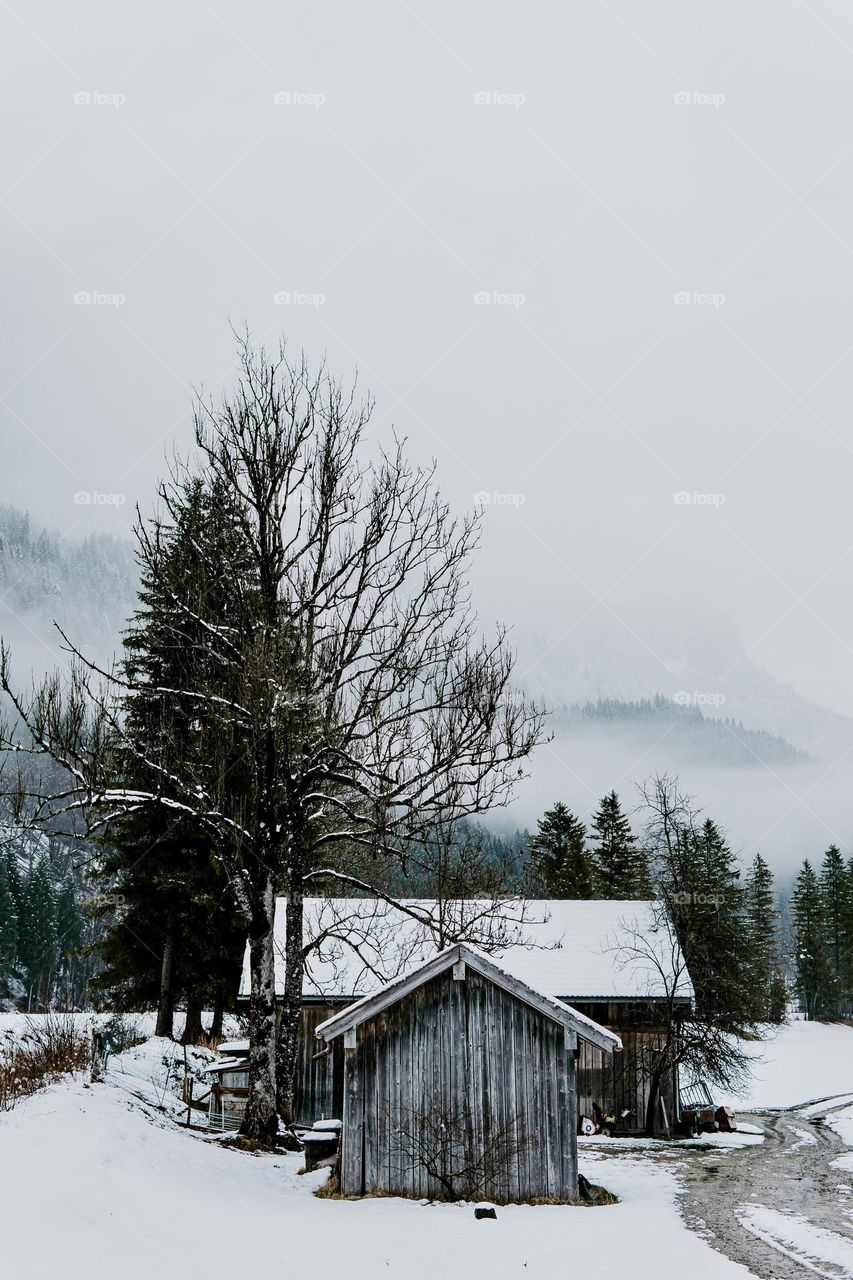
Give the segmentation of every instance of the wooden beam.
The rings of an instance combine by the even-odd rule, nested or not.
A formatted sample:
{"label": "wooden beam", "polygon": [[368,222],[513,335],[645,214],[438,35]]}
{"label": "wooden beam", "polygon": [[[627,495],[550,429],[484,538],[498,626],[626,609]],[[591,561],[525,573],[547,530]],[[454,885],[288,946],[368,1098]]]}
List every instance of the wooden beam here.
{"label": "wooden beam", "polygon": [[347,1050],[355,1050],[357,1047],[357,1031],[354,1025],[347,1028],[344,1033],[344,1048]]}
{"label": "wooden beam", "polygon": [[466,967],[464,959],[461,959],[453,964],[453,979],[456,981],[464,981],[466,977]]}

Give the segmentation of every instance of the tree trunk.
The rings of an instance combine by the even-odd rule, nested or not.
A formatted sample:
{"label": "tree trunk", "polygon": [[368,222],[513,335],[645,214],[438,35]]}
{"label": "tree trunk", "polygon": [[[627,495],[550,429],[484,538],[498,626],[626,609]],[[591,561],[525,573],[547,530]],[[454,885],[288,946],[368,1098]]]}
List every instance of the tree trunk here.
{"label": "tree trunk", "polygon": [[272,877],[267,875],[267,881],[259,895],[260,901],[254,912],[249,932],[250,973],[249,1050],[249,1084],[246,1108],[240,1131],[241,1136],[271,1147],[277,1134],[278,1122],[276,1107],[276,1035],[274,977],[274,932],[275,898]]}
{"label": "tree trunk", "polygon": [[197,1044],[202,1039],[204,1032],[202,1021],[202,1000],[200,995],[192,991],[187,997],[186,1018],[181,1043],[185,1045]]}
{"label": "tree trunk", "polygon": [[219,983],[216,988],[214,1002],[213,1017],[209,1037],[211,1043],[217,1043],[223,1039],[224,1014],[226,997],[224,983]]}
{"label": "tree trunk", "polygon": [[278,1113],[284,1123],[288,1125],[295,1123],[295,1085],[301,1021],[303,974],[304,970],[303,943],[303,901],[301,872],[292,868],[289,877],[286,916],[285,978],[277,1053],[277,1101]]}
{"label": "tree trunk", "polygon": [[160,988],[157,1020],[154,1035],[173,1039],[174,1003],[173,976],[175,943],[173,931],[170,927],[164,942],[161,969]]}
{"label": "tree trunk", "polygon": [[651,1076],[649,1094],[647,1100],[644,1128],[645,1137],[653,1138],[657,1132],[656,1115],[660,1094],[660,1081],[659,1076],[656,1072]]}

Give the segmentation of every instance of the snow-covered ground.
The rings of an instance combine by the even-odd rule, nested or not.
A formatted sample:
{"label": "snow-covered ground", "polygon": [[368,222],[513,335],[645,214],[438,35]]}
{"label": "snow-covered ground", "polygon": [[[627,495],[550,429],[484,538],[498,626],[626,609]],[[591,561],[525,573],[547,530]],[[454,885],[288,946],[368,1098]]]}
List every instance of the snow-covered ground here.
{"label": "snow-covered ground", "polygon": [[751,1079],[739,1094],[723,1099],[741,1111],[799,1107],[810,1101],[848,1093],[853,1097],[853,1026],[816,1023],[796,1020],[772,1031],[767,1039],[749,1046],[753,1063]]}
{"label": "snow-covered ground", "polygon": [[[765,1111],[795,1109],[796,1123],[790,1126],[795,1137],[785,1154],[820,1146],[815,1120],[833,1130],[847,1146],[853,1148],[853,1027],[796,1020],[774,1031],[765,1042],[752,1046],[753,1067],[751,1080],[730,1102],[739,1110]],[[743,1227],[782,1256],[799,1264],[808,1271],[823,1276],[853,1276],[853,1212],[843,1203],[853,1190],[848,1184],[853,1168],[853,1153],[832,1159],[825,1195],[833,1194],[840,1207],[831,1220],[838,1230],[830,1230],[800,1213],[773,1208],[756,1198],[740,1206],[736,1216]]]}
{"label": "snow-covered ground", "polygon": [[[476,1221],[472,1205],[425,1205],[392,1198],[345,1202],[314,1197],[326,1174],[299,1175],[301,1156],[250,1156],[225,1147],[221,1140],[177,1128],[172,1118],[182,1110],[174,1092],[182,1070],[183,1052],[169,1042],[152,1040],[111,1060],[106,1084],[90,1086],[78,1079],[53,1086],[0,1115],[0,1226],[4,1271],[33,1280],[134,1280],[178,1269],[213,1280],[262,1280],[307,1274],[346,1275],[354,1280],[468,1276],[469,1280],[558,1279],[580,1264],[588,1280],[630,1275],[633,1280],[725,1280],[750,1274],[686,1227],[678,1212],[682,1158],[675,1160],[665,1144],[598,1140],[580,1144],[580,1170],[621,1198],[618,1205],[596,1208],[514,1206],[497,1208],[497,1220]],[[843,1081],[853,1094],[853,1030],[795,1023],[765,1045],[752,1090],[738,1105],[783,1106],[827,1095]],[[743,1205],[744,1226],[776,1247],[840,1261],[846,1237],[822,1239],[818,1229],[759,1204]],[[757,1141],[754,1133],[714,1139],[714,1155],[737,1160],[737,1146]],[[831,1122],[853,1144],[853,1105]]]}
{"label": "snow-covered ground", "polygon": [[842,1275],[853,1276],[853,1235],[843,1236],[817,1226],[801,1215],[785,1213],[759,1205],[745,1205],[739,1216],[741,1223],[757,1237],[787,1257],[803,1264],[820,1275],[836,1275],[838,1271],[828,1272],[821,1269],[821,1264],[837,1268]]}
{"label": "snow-covered ground", "polygon": [[[695,1280],[745,1276],[685,1228],[678,1213],[676,1172],[657,1148],[591,1145],[581,1152],[581,1169],[620,1197],[619,1205],[597,1208],[509,1206],[499,1208],[497,1220],[475,1221],[472,1205],[424,1205],[391,1198],[357,1202],[317,1199],[312,1193],[324,1182],[325,1173],[299,1176],[300,1155],[251,1156],[226,1148],[220,1140],[178,1129],[172,1118],[183,1110],[174,1093],[182,1067],[182,1051],[167,1041],[153,1039],[111,1060],[105,1084],[88,1086],[83,1080],[66,1081],[24,1101],[0,1118],[0,1213],[5,1224],[3,1254],[12,1274],[26,1274],[28,1279],[133,1280],[180,1267],[213,1280],[244,1274],[253,1280],[310,1273],[352,1276],[354,1280],[468,1275],[473,1280],[559,1276],[579,1257],[590,1280],[628,1273],[640,1280],[688,1274]],[[667,1258],[667,1272],[661,1272],[662,1250]]]}
{"label": "snow-covered ground", "polygon": [[[79,1028],[87,1034],[95,1024],[103,1024],[117,1017],[125,1022],[128,1028],[141,1037],[153,1036],[157,1015],[153,1012],[132,1013],[124,1015],[105,1013],[96,1014],[91,1012],[59,1013],[46,1015],[41,1013],[27,1014],[16,1012],[0,1011],[0,1038],[8,1034],[18,1036],[27,1029],[28,1023],[37,1026],[47,1019],[58,1019],[73,1018]],[[226,1014],[223,1030],[226,1036],[235,1036],[241,1033],[244,1022],[235,1016]],[[175,1034],[180,1036],[183,1025],[183,1015],[179,1012],[175,1018]],[[209,1027],[212,1015],[208,1010],[203,1016],[203,1024]]]}
{"label": "snow-covered ground", "polygon": [[682,1225],[675,1203],[676,1185],[671,1169],[652,1165],[642,1156],[588,1154],[586,1172],[623,1198],[618,1206],[595,1208],[499,1207],[497,1221],[476,1221],[471,1206],[423,1205],[396,1199],[370,1199],[359,1202],[324,1200],[312,1196],[326,1174],[298,1176],[301,1156],[248,1156],[178,1129],[134,1099],[111,1078],[105,1085],[62,1084],[29,1099],[0,1118],[0,1203],[3,1221],[3,1254],[10,1274],[49,1280],[137,1280],[180,1270],[212,1280],[342,1274],[357,1280],[467,1276],[475,1280],[532,1277],[548,1280],[567,1273],[578,1258],[590,1280],[627,1273],[639,1280],[689,1274],[692,1280],[715,1280],[747,1273],[724,1260]]}

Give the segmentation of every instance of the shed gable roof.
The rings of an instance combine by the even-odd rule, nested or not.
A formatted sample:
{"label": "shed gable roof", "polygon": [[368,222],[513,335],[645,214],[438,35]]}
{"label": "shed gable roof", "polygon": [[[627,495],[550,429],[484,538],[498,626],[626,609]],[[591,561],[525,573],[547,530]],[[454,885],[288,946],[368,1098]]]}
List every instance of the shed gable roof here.
{"label": "shed gable roof", "polygon": [[387,984],[318,1026],[314,1035],[328,1042],[359,1025],[400,1000],[427,982],[461,962],[493,983],[550,1019],[607,1052],[621,1050],[622,1042],[618,1036],[559,1000],[535,990],[497,964],[488,956],[468,944],[458,943],[436,954],[413,970]]}

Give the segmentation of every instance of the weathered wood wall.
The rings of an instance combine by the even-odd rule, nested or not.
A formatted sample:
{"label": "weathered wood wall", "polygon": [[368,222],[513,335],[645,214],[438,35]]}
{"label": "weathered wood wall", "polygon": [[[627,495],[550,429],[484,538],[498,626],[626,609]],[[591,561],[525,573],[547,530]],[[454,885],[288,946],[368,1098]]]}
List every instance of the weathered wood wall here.
{"label": "weathered wood wall", "polygon": [[419,1118],[443,1110],[464,1116],[466,1150],[480,1152],[510,1125],[524,1145],[481,1191],[485,1198],[505,1202],[541,1199],[567,1200],[577,1197],[577,1115],[574,1082],[574,1036],[557,1024],[467,968],[465,980],[455,980],[448,970],[358,1028],[356,1049],[345,1051],[344,1121],[341,1186],[346,1195],[387,1192],[420,1198],[440,1195],[440,1185],[401,1148],[400,1130],[410,1131]]}
{"label": "weathered wood wall", "polygon": [[[616,1115],[618,1128],[632,1132],[643,1132],[651,1077],[657,1063],[665,1037],[664,1029],[650,1024],[648,1014],[638,1005],[621,1003],[608,1005],[583,1004],[579,1010],[615,1031],[623,1041],[623,1052],[608,1055],[587,1042],[581,1042],[577,1065],[577,1090],[579,1115],[593,1117],[593,1102],[607,1113]],[[673,1073],[666,1072],[660,1090],[670,1125],[675,1119],[676,1091]],[[659,1115],[659,1128],[664,1128]]]}
{"label": "weathered wood wall", "polygon": [[[605,1005],[587,1004],[579,1006],[579,1010],[615,1031],[623,1040],[623,1053],[610,1055],[584,1041],[580,1044],[576,1081],[579,1114],[592,1116],[594,1101],[606,1112],[618,1115],[626,1109],[630,1115],[619,1122],[622,1128],[639,1132],[643,1131],[650,1076],[662,1039],[662,1030],[651,1025],[636,1005],[629,1003]],[[340,1011],[346,1002],[306,1004],[302,1010],[296,1089],[298,1123],[309,1125],[318,1119],[343,1116],[343,1088],[344,1054],[340,1041],[335,1042],[332,1053],[315,1060],[314,1055],[324,1046],[313,1034],[320,1023]],[[673,1076],[667,1074],[663,1082],[662,1093],[670,1123],[675,1117],[676,1100]]]}
{"label": "weathered wood wall", "polygon": [[300,1124],[310,1125],[319,1119],[343,1117],[343,1047],[340,1039],[332,1044],[330,1052],[320,1057],[314,1056],[324,1048],[324,1043],[315,1037],[316,1027],[339,1011],[341,1005],[304,1004],[301,1013],[301,1023],[298,1050],[296,1082],[296,1121]]}

